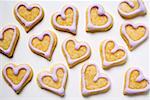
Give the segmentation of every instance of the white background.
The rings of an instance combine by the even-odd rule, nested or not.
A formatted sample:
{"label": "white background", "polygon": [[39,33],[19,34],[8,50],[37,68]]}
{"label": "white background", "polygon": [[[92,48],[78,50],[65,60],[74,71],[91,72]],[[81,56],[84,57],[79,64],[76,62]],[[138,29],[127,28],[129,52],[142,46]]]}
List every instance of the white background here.
{"label": "white background", "polygon": [[[124,75],[128,68],[133,67],[139,67],[143,70],[146,75],[150,75],[149,67],[149,39],[147,40],[141,45],[133,51],[131,53],[127,48],[125,43],[121,37],[119,32],[121,24],[127,21],[120,17],[117,11],[117,6],[118,8],[119,1],[109,0],[99,0],[97,3],[101,4],[107,12],[113,16],[114,20],[114,24],[111,30],[107,32],[101,32],[93,34],[87,33],[85,31],[85,15],[86,9],[90,4],[96,3],[91,0],[83,1],[61,1],[63,0],[57,1],[30,1],[25,1],[29,3],[29,4],[36,3],[40,4],[43,8],[45,13],[44,19],[28,33],[26,33],[21,25],[16,20],[13,13],[13,9],[17,1],[2,0],[0,3],[0,26],[1,28],[5,26],[10,24],[15,25],[19,28],[20,32],[20,38],[13,57],[11,59],[1,54],[0,55],[0,100],[6,100],[11,99],[18,100],[30,98],[32,100],[33,98],[50,100],[63,99],[69,100],[70,99],[83,99],[81,100],[88,99],[86,100],[93,99],[98,99],[103,100],[101,99],[112,100],[149,100],[149,94],[134,96],[123,96]],[[50,21],[52,14],[61,9],[65,4],[71,4],[78,8],[79,13],[78,34],[74,37],[80,41],[85,41],[91,46],[92,52],[90,59],[77,65],[73,69],[69,69],[69,75],[66,88],[66,94],[63,98],[56,95],[50,92],[41,89],[37,84],[36,78],[38,73],[42,71],[50,70],[50,65],[60,63],[67,65],[66,61],[63,55],[61,48],[62,43],[67,37],[72,36],[70,33],[61,32],[54,29]],[[109,75],[112,81],[112,85],[110,90],[106,93],[95,95],[87,98],[82,96],[80,89],[81,69],[84,63],[88,62],[95,63],[101,70],[103,72]],[[18,95],[10,88],[4,80],[1,72],[3,67],[8,63],[25,64],[30,64],[34,71],[34,75],[32,81],[24,88],[22,92]],[[127,63],[121,66],[115,67],[111,69],[107,70],[103,70],[101,66],[101,61],[99,49],[100,45],[100,42],[106,38],[110,38],[115,39],[117,43],[118,43],[126,48],[128,52],[128,56]],[[58,43],[52,57],[51,62],[35,54],[29,49],[28,45],[28,41],[31,36],[37,34],[41,34],[44,30],[49,30],[54,31],[57,35],[58,39]],[[129,20],[134,23],[143,23],[147,25],[150,24],[149,21],[150,16],[147,15],[143,17],[139,17]],[[148,2],[145,1],[145,5],[148,6]]]}

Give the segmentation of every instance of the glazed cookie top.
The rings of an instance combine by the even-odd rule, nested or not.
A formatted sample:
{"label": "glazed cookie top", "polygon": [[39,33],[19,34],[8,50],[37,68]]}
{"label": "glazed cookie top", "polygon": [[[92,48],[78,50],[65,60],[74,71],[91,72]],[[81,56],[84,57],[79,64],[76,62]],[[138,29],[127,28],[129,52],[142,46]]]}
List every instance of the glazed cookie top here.
{"label": "glazed cookie top", "polygon": [[[15,91],[19,90],[23,85],[29,77],[30,74],[32,70],[31,69],[28,65],[20,65],[16,67],[15,66],[14,64],[9,64],[5,66],[3,70],[3,74],[6,80],[7,80],[14,90]],[[17,83],[13,82],[13,78],[12,80],[11,78],[8,74],[8,70],[11,69],[12,70],[14,75],[16,76],[19,75],[19,74],[21,70],[25,70],[26,72],[24,76],[19,83]]]}
{"label": "glazed cookie top", "polygon": [[133,67],[129,69],[126,74],[126,81],[125,90],[123,90],[129,94],[133,94],[141,92],[145,92],[149,90],[150,88],[150,80],[145,76],[144,75],[141,69],[137,67]]}
{"label": "glazed cookie top", "polygon": [[[128,40],[129,44],[134,47],[135,46],[136,46],[147,38],[149,33],[148,28],[143,24],[135,24],[128,22],[124,24],[123,23],[121,30],[121,32],[124,36],[125,34],[125,36]],[[136,30],[135,31],[133,34],[132,30]],[[126,27],[131,27],[131,28],[126,29],[128,28]],[[130,29],[130,32],[129,30]]]}
{"label": "glazed cookie top", "polygon": [[[72,5],[67,5],[64,7],[63,8],[60,12],[55,13],[52,19],[53,24],[58,27],[64,29],[66,29],[75,34],[76,34],[76,32],[77,26],[76,28],[77,20],[78,12],[76,8]],[[64,23],[67,23],[68,22],[70,24],[63,25],[62,23],[62,26],[59,22],[59,21],[57,21],[59,17],[60,21],[62,19],[63,24]],[[68,13],[73,12],[73,14],[70,14],[66,15],[67,13],[65,12],[68,10],[68,12]],[[64,20],[67,22],[63,22]],[[71,9],[72,10],[69,10],[67,9]]]}
{"label": "glazed cookie top", "polygon": [[0,33],[0,51],[1,49],[4,53],[4,54],[8,55],[11,51],[12,48],[14,44],[14,42],[17,36],[17,27],[13,25],[8,25],[10,26],[6,26],[3,28],[2,29]]}
{"label": "glazed cookie top", "polygon": [[[111,24],[113,23],[113,19],[112,18],[109,14],[105,12],[103,7],[99,4],[92,4],[94,5],[90,5],[87,10],[88,12],[87,11],[88,15],[88,22],[87,27],[91,29],[92,30],[97,29],[101,29],[106,28]],[[92,12],[91,11],[95,8],[96,8],[99,16],[103,17],[107,17],[102,19],[104,20],[100,22],[102,23],[103,22],[103,24],[101,25],[97,25],[93,23],[95,22],[92,22],[91,18],[92,20],[92,13],[91,15]],[[107,21],[104,22],[105,19]],[[95,17],[94,18],[95,20]]]}
{"label": "glazed cookie top", "polygon": [[[43,11],[41,6],[37,4],[33,4],[29,5],[23,2],[19,2],[15,7],[14,11],[16,15],[23,24],[27,27],[29,27],[33,25],[36,21],[42,17]],[[23,15],[23,12],[24,14],[26,10],[27,12],[26,11],[27,15]],[[37,10],[38,13],[36,13]],[[33,19],[28,19],[31,18]],[[31,16],[32,15],[34,16]]]}
{"label": "glazed cookie top", "polygon": [[[120,13],[124,16],[128,16],[137,14],[141,12],[146,13],[146,9],[142,0],[135,0],[133,1],[126,0],[122,1],[119,5],[118,9],[119,13]],[[122,7],[124,7],[125,5],[126,9]]]}
{"label": "glazed cookie top", "polygon": [[[108,76],[104,74],[100,73],[100,69],[94,64],[85,64],[82,69],[81,75],[82,81],[82,94],[88,94],[92,92],[96,92],[104,90],[110,87],[111,86],[111,82]],[[98,84],[99,82],[104,83],[102,84]],[[91,89],[90,84],[92,84],[92,88]]]}

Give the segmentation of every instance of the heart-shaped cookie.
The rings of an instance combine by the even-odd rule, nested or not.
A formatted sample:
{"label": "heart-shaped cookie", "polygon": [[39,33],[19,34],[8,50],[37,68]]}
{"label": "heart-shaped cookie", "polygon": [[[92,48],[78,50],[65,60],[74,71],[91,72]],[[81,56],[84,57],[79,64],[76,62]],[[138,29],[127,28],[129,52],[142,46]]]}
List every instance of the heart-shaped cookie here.
{"label": "heart-shaped cookie", "polygon": [[147,80],[149,79],[145,77],[141,69],[140,69],[136,67],[132,67],[134,68],[130,68],[126,73],[125,77],[124,92],[125,95],[129,95],[138,94],[146,92],[150,90],[150,80]]}
{"label": "heart-shaped cookie", "polygon": [[62,10],[63,11],[55,13],[52,17],[52,25],[53,25],[55,29],[66,32],[69,32],[75,35],[76,35],[77,30],[78,18],[78,12],[76,8],[74,6],[70,5],[66,5]]}
{"label": "heart-shaped cookie", "polygon": [[4,29],[3,27],[0,33],[0,53],[2,53],[7,56],[10,57],[12,57],[16,46],[20,35],[20,31],[19,30],[16,26],[12,25],[8,26],[5,26]]}
{"label": "heart-shaped cookie", "polygon": [[60,96],[64,96],[65,94],[65,88],[67,79],[68,71],[67,73],[67,68],[63,65],[59,65],[61,64],[53,66],[53,70],[52,68],[51,72],[43,72],[38,75],[37,80],[39,84],[39,86],[43,89],[53,92],[59,95]]}
{"label": "heart-shaped cookie", "polygon": [[111,85],[111,82],[108,76],[104,74],[100,73],[100,69],[94,64],[85,64],[82,69],[81,75],[81,79],[82,95],[84,96],[88,96],[94,94],[105,92],[107,92],[109,89]]}
{"label": "heart-shaped cookie", "polygon": [[120,31],[122,32],[120,32],[122,37],[126,43],[130,51],[131,50],[132,51],[134,49],[145,40],[147,39],[145,38],[147,38],[149,33],[148,29],[145,25],[141,24],[135,24],[137,25],[127,22],[129,23],[126,23],[122,25]]}
{"label": "heart-shaped cookie", "polygon": [[76,41],[73,37],[71,37],[67,39],[63,42],[62,49],[64,55],[70,68],[74,67],[76,65],[79,63],[84,61],[89,58],[91,54],[91,50],[89,45],[88,44],[84,42],[80,42],[80,43]]}
{"label": "heart-shaped cookie", "polygon": [[32,36],[29,41],[29,46],[32,51],[33,52],[49,60],[51,60],[52,55],[57,44],[57,37],[54,32],[52,32],[48,30],[48,31],[43,32],[43,33],[37,36]]}
{"label": "heart-shaped cookie", "polygon": [[109,30],[112,26],[113,24],[113,17],[112,19],[111,15],[104,11],[103,7],[101,5],[97,4],[94,4],[89,7],[88,8],[86,14],[86,31],[89,32],[105,31]]}
{"label": "heart-shaped cookie", "polygon": [[33,74],[33,72],[30,66],[25,64],[23,65],[19,65],[17,66],[13,64],[9,64],[5,66],[2,72],[3,74],[3,76],[6,81],[12,88],[15,92],[19,94],[21,91],[25,86],[26,85],[29,83],[32,78]]}
{"label": "heart-shaped cookie", "polygon": [[118,11],[120,15],[124,18],[133,18],[138,16],[142,16],[146,14],[146,9],[144,4],[142,0],[125,0],[121,2],[118,7]]}
{"label": "heart-shaped cookie", "polygon": [[114,40],[110,39],[108,39],[104,40],[101,44],[100,49],[102,61],[103,68],[106,69],[110,68],[117,65],[120,65],[126,62],[127,54],[126,49],[125,49],[117,44],[116,44]]}
{"label": "heart-shaped cookie", "polygon": [[23,2],[19,2],[15,7],[14,10],[14,14],[16,18],[19,22],[24,28],[26,32],[28,32],[36,25],[42,20],[44,16],[44,12],[41,6],[37,4],[35,4],[29,5]]}

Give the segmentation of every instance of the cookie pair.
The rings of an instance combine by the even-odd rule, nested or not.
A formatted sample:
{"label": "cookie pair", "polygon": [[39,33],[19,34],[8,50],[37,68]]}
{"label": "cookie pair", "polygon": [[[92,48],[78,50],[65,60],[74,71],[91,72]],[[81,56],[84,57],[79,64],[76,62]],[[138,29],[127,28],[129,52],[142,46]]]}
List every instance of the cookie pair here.
{"label": "cookie pair", "polygon": [[[104,11],[103,7],[101,5],[97,4],[95,4],[91,5],[91,6],[87,8],[86,17],[86,31],[89,32],[106,31],[110,29],[112,27],[113,23],[113,17],[112,19],[111,15]],[[77,34],[77,30],[78,18],[79,16],[78,11],[74,6],[70,5],[66,5],[61,11],[56,13],[52,16],[52,21],[51,19],[52,25],[53,25],[55,29],[62,31],[69,32],[75,35]]]}
{"label": "cookie pair", "polygon": [[[12,89],[18,94],[22,91],[25,86],[32,80],[33,74],[32,68],[29,65],[25,64],[18,65],[12,64],[7,64],[3,69],[2,73],[5,80]],[[64,91],[65,84],[67,80],[67,74],[68,76],[67,68],[63,65],[55,65],[51,71],[52,72],[43,72],[39,74],[37,80],[39,84],[40,87],[51,91],[58,94],[58,95],[63,96],[64,96],[65,90]]]}
{"label": "cookie pair", "polygon": [[[92,96],[90,95],[106,92],[110,89],[111,83],[111,82],[110,78],[106,75],[101,73],[98,67],[94,64],[85,64],[82,69],[81,74],[81,87],[82,95],[85,96]],[[123,90],[124,95],[132,95],[144,93],[149,91],[150,89],[150,80],[145,76],[144,75],[141,69],[137,67],[133,67],[128,69],[125,75],[124,88],[124,92]]]}

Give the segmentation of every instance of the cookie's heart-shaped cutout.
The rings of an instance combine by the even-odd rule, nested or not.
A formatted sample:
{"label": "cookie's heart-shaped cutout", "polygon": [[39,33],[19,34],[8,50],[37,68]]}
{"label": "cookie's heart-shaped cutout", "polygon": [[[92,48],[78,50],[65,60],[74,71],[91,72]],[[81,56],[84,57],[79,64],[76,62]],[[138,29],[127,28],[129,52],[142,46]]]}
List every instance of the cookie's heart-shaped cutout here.
{"label": "cookie's heart-shaped cutout", "polygon": [[90,5],[92,6],[88,7],[87,11],[86,24],[87,24],[86,27],[86,31],[89,32],[103,31],[107,31],[108,30],[112,27],[113,23],[113,19],[112,19],[111,15],[110,15],[104,11],[103,7],[102,6],[98,4],[93,4],[95,5]]}
{"label": "cookie's heart-shaped cutout", "polygon": [[126,23],[122,25],[121,30],[121,35],[124,40],[126,43],[129,49],[129,50],[133,50],[134,49],[147,38],[149,33],[148,29],[145,25],[141,24],[133,25],[135,24],[130,23]]}
{"label": "cookie's heart-shaped cutout", "polygon": [[19,40],[20,33],[17,27],[12,25],[11,26],[7,26],[3,28],[0,34],[0,52],[1,52],[5,55],[9,57],[12,57],[16,46],[17,44],[18,38]]}
{"label": "cookie's heart-shaped cutout", "polygon": [[3,70],[3,76],[4,78],[16,93],[20,93],[23,88],[32,78],[33,73],[31,67],[28,65],[19,65],[17,66],[13,64],[9,64],[5,66]]}
{"label": "cookie's heart-shaped cutout", "polygon": [[43,19],[44,15],[44,13],[41,6],[37,4],[28,5],[28,4],[21,2],[17,4],[14,10],[14,13],[17,20],[21,23],[24,28],[25,28],[26,32],[28,32],[37,24]]}
{"label": "cookie's heart-shaped cutout", "polygon": [[62,48],[64,55],[66,58],[68,64],[70,68],[83,61],[84,61],[90,57],[91,50],[88,44],[84,42],[80,42],[80,43],[75,40],[74,38],[69,38],[63,42]]}
{"label": "cookie's heart-shaped cutout", "polygon": [[68,5],[64,7],[61,12],[59,12],[55,13],[52,17],[52,23],[55,29],[56,28],[58,30],[63,31],[70,32],[75,35],[77,30],[78,17],[78,13],[77,9],[73,6],[72,5]]}
{"label": "cookie's heart-shaped cutout", "polygon": [[32,36],[29,41],[29,46],[31,50],[35,53],[40,55],[40,56],[44,57],[49,60],[51,60],[52,55],[55,48],[57,44],[57,38],[55,34],[56,33],[54,33],[50,31],[45,31],[44,33],[37,36]]}
{"label": "cookie's heart-shaped cutout", "polygon": [[124,94],[128,94],[129,95],[142,93],[147,92],[150,88],[150,81],[144,76],[142,71],[138,68],[136,67],[132,67],[134,68],[130,68],[126,73],[125,80],[124,90]]}
{"label": "cookie's heart-shaped cutout", "polygon": [[110,67],[122,64],[126,62],[127,54],[126,50],[122,47],[120,46],[117,45],[119,44],[116,44],[114,40],[109,39],[105,40],[104,40],[101,45],[101,49],[100,49],[102,61],[103,67],[105,69],[111,68]]}
{"label": "cookie's heart-shaped cutout", "polygon": [[146,9],[144,4],[142,0],[129,0],[131,1],[127,0],[122,1],[119,5],[118,10],[118,11],[120,15],[124,18],[133,18],[139,16],[145,15],[146,13]]}
{"label": "cookie's heart-shaped cutout", "polygon": [[110,87],[111,83],[109,78],[104,74],[100,73],[100,70],[96,65],[92,64],[87,64],[83,66],[81,76],[82,76],[81,78],[82,82],[81,80],[82,90],[82,95],[87,96],[94,94],[96,94],[102,92],[106,92]]}
{"label": "cookie's heart-shaped cutout", "polygon": [[68,71],[67,73],[67,68],[63,65],[56,65],[51,72],[52,73],[48,72],[43,72],[38,75],[38,82],[41,88],[48,90],[57,94],[61,96],[64,96],[65,94],[65,86],[67,79]]}

